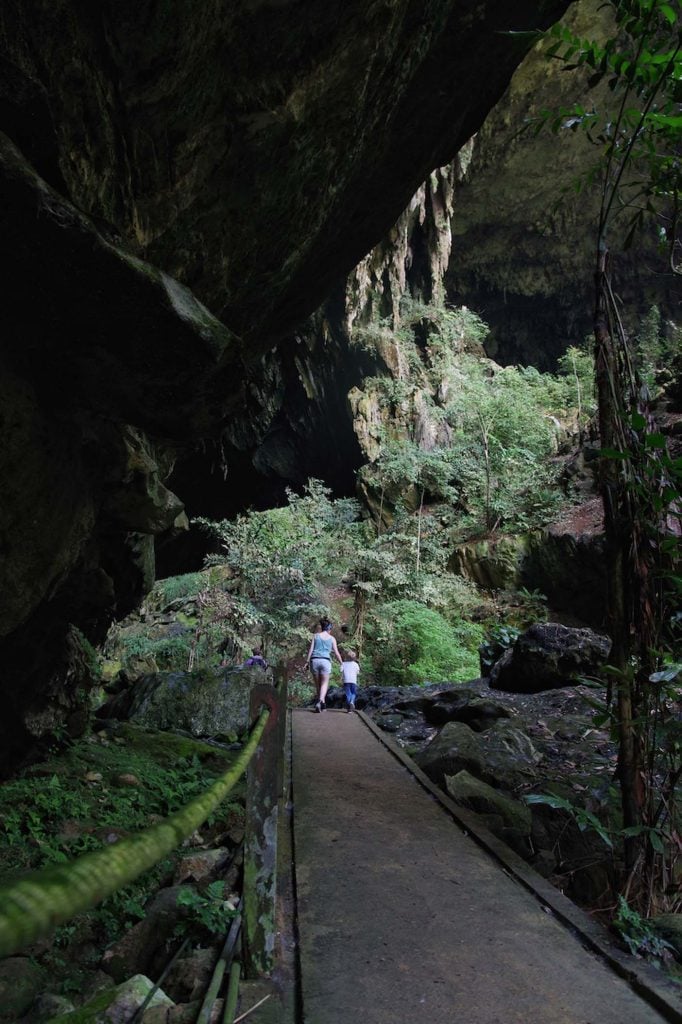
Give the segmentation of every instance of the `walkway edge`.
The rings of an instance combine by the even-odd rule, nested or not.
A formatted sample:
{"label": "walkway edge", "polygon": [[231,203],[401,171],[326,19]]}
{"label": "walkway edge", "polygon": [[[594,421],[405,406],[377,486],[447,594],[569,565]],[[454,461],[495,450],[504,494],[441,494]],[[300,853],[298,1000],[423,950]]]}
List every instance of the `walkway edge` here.
{"label": "walkway edge", "polygon": [[471,837],[477,844],[498,861],[506,872],[526,889],[578,937],[586,947],[606,961],[617,974],[628,982],[635,992],[673,1024],[682,1024],[682,994],[673,982],[669,982],[656,969],[645,963],[640,963],[620,949],[610,938],[604,928],[530,867],[524,860],[480,824],[477,816],[454,803],[417,765],[392,738],[383,731],[364,712],[358,711],[357,716],[378,739]]}

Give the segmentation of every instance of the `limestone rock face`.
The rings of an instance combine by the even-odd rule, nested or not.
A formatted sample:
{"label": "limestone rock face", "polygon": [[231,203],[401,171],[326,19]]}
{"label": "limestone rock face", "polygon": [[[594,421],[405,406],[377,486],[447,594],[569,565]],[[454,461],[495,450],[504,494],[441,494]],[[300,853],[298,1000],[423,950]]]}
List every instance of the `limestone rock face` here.
{"label": "limestone rock face", "polygon": [[[566,73],[562,62],[549,60],[538,43],[515,74],[503,98],[474,140],[465,179],[456,186],[452,229],[454,254],[446,279],[448,297],[457,304],[464,303],[479,311],[492,330],[486,346],[489,355],[504,364],[519,362],[549,369],[569,344],[580,344],[591,331],[595,238],[599,204],[599,188],[585,186],[578,195],[574,185],[597,160],[597,153],[582,131],[520,131],[523,125],[538,117],[543,109],[553,111],[579,104],[589,109],[612,110],[612,99],[605,81],[591,88],[588,72]],[[680,285],[658,252],[654,225],[626,251],[623,245],[630,218],[615,219],[610,234],[614,283],[629,330],[636,327],[639,319],[655,302],[670,316],[676,317],[680,299]],[[582,39],[605,40],[612,31],[611,8],[597,0],[576,0],[563,20]]]}
{"label": "limestone rock face", "polygon": [[489,590],[526,588],[539,591],[546,596],[552,608],[566,612],[595,629],[604,629],[607,617],[606,576],[602,502],[600,498],[592,496],[579,505],[566,509],[557,520],[540,530],[517,536],[502,536],[461,544],[454,548],[449,561],[449,569]]}
{"label": "limestone rock face", "polygon": [[[73,0],[10,2],[0,6],[0,200],[2,209],[3,329],[0,347],[3,499],[0,514],[0,548],[9,565],[0,610],[4,691],[11,694],[2,719],[0,771],[31,743],[26,708],[40,709],[50,686],[56,693],[69,672],[64,639],[71,623],[97,641],[109,621],[137,602],[152,571],[151,541],[181,505],[162,488],[177,446],[223,436],[230,451],[229,469],[252,476],[254,462],[286,479],[326,402],[290,405],[288,387],[321,392],[311,361],[295,338],[283,363],[267,355],[389,230],[423,182],[471,138],[504,90],[529,41],[505,31],[544,28],[563,13],[569,0],[506,5],[440,0],[426,8],[409,0],[283,4],[105,1],[91,8]],[[140,505],[133,497],[141,475],[125,455],[130,429],[161,471]],[[445,182],[445,201],[434,228],[447,241]],[[325,389],[334,396],[334,367],[328,366]],[[425,246],[413,253],[428,264]]]}

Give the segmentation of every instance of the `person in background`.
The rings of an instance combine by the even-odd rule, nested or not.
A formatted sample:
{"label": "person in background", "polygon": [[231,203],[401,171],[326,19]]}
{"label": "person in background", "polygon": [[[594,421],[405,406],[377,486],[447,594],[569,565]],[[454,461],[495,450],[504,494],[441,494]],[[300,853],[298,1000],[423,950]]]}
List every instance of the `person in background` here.
{"label": "person in background", "polygon": [[323,617],[320,621],[320,630],[313,635],[304,667],[310,666],[316,686],[316,699],[315,710],[319,713],[325,710],[325,700],[328,688],[332,664],[331,656],[332,652],[341,666],[342,661],[335,638],[331,635],[332,625],[329,619]]}
{"label": "person in background", "polygon": [[347,704],[346,711],[349,713],[355,710],[355,703],[357,692],[357,681],[360,669],[357,659],[356,651],[347,650],[347,659],[342,661],[341,669],[342,681]]}
{"label": "person in background", "polygon": [[259,667],[263,669],[267,669],[268,665],[262,654],[261,648],[255,647],[252,650],[252,654],[244,663],[243,667]]}

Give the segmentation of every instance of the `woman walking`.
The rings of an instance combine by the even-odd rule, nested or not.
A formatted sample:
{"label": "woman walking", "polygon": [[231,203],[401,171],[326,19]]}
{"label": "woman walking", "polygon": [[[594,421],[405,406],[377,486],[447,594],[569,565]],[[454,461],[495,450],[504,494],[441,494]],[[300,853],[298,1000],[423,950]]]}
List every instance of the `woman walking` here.
{"label": "woman walking", "polygon": [[321,630],[315,633],[311,642],[305,666],[307,668],[309,664],[316,684],[316,699],[315,710],[319,713],[325,710],[325,702],[332,666],[331,657],[332,651],[341,666],[342,662],[335,638],[331,635],[332,623],[326,618],[321,618],[320,623]]}

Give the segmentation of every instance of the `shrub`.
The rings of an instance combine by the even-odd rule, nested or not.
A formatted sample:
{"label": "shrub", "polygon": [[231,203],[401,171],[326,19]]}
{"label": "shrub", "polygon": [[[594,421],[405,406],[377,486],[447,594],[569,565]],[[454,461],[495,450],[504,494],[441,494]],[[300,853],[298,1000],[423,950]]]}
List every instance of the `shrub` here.
{"label": "shrub", "polygon": [[412,600],[401,600],[384,605],[378,610],[374,619],[368,626],[369,653],[379,682],[385,685],[407,685],[416,683],[460,681],[478,676],[477,648],[483,637],[482,627],[472,623],[451,624],[438,612]]}

